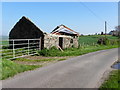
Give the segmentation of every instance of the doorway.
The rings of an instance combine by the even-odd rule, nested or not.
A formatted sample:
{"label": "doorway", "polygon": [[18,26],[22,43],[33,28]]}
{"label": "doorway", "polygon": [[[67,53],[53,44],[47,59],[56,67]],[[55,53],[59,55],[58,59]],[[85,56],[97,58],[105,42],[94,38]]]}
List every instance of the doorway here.
{"label": "doorway", "polygon": [[59,45],[63,50],[63,37],[59,37]]}

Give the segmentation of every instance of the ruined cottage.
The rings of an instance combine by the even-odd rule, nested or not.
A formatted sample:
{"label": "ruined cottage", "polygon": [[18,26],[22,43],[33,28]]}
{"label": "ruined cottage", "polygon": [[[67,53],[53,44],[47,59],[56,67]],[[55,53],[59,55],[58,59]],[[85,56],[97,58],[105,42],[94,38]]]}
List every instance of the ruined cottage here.
{"label": "ruined cottage", "polygon": [[[78,41],[79,33],[73,30],[62,24],[62,25],[57,26],[51,33],[52,35],[61,36],[59,39],[59,41],[63,42],[62,45],[59,45],[64,48],[68,48],[74,46],[74,47],[78,47]],[[64,35],[64,39],[63,37]]]}
{"label": "ruined cottage", "polygon": [[[78,39],[79,33],[76,32],[69,28],[64,25],[57,26],[57,28],[56,28],[49,34],[44,32],[40,29],[30,20],[24,16],[15,24],[15,25],[12,29],[9,34],[9,44],[13,44],[13,42],[12,43],[11,39],[38,39],[38,41],[33,41],[35,40],[31,41],[35,43],[39,43],[39,44],[41,48],[39,49],[48,48],[48,49],[54,46],[58,48],[63,48],[61,49],[68,48],[69,48],[73,46],[76,47],[78,47]],[[23,41],[19,41],[21,42],[16,41],[14,42],[15,44],[22,43],[26,43]],[[16,48],[17,48],[21,46],[16,46]]]}
{"label": "ruined cottage", "polygon": [[50,48],[54,46],[58,48],[61,47],[62,49],[67,48],[74,47],[72,46],[77,47],[78,47],[78,42],[77,38],[74,38],[70,36],[60,35],[50,34],[46,34],[44,37],[44,47],[46,48]]}

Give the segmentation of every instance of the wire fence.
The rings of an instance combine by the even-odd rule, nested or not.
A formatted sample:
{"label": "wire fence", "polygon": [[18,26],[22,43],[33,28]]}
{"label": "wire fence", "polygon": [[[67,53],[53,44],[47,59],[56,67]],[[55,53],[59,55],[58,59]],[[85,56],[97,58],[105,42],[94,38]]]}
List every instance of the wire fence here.
{"label": "wire fence", "polygon": [[7,41],[0,41],[1,42],[3,43],[0,45],[0,48],[1,46],[0,53],[2,58],[9,59],[9,60],[21,57],[23,57],[37,54],[37,51],[40,50],[41,50],[41,38],[37,39],[11,39]]}

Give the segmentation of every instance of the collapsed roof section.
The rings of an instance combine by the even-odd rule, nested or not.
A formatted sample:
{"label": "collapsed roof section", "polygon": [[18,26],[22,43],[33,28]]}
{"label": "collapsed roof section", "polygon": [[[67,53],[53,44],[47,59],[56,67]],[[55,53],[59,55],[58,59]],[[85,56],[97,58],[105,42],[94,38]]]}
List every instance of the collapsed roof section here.
{"label": "collapsed roof section", "polygon": [[74,31],[75,30],[73,30],[69,28],[64,25],[60,25],[56,27],[51,33],[53,34],[60,35],[64,35],[75,36],[79,36],[79,33]]}

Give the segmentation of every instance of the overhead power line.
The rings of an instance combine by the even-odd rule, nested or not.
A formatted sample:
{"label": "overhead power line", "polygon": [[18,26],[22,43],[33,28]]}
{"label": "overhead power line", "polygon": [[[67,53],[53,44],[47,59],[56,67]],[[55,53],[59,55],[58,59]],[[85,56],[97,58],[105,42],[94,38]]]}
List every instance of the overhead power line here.
{"label": "overhead power line", "polygon": [[[105,20],[98,15],[86,5],[82,2],[80,2],[81,4],[82,5],[90,11],[93,15],[99,19],[102,23],[106,21],[107,20]],[[106,23],[109,27],[107,28],[112,29],[113,29],[111,25],[107,22]]]}

